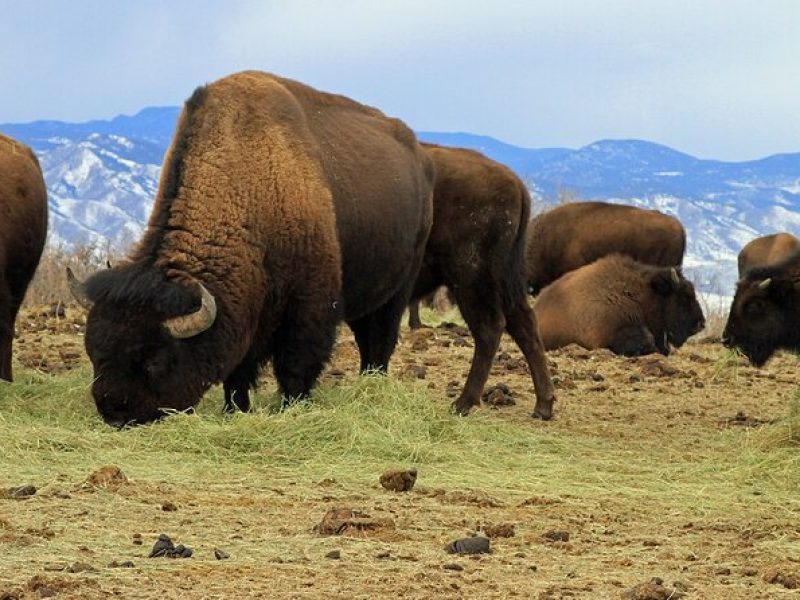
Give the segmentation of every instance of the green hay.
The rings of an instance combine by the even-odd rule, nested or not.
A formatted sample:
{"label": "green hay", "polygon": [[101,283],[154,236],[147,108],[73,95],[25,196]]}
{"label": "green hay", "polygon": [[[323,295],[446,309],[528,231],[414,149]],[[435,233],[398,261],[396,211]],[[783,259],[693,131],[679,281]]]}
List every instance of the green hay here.
{"label": "green hay", "polygon": [[[373,484],[381,470],[394,466],[417,466],[426,485],[481,489],[494,494],[571,496],[662,505],[668,510],[687,505],[699,510],[746,510],[754,489],[759,490],[761,502],[796,502],[800,473],[796,448],[799,412],[797,396],[788,421],[756,432],[714,431],[689,449],[683,442],[664,439],[627,440],[570,431],[554,423],[509,418],[500,412],[483,410],[462,419],[453,415],[446,403],[430,398],[423,387],[380,376],[363,376],[351,383],[319,387],[312,400],[278,413],[279,399],[274,395],[257,394],[253,414],[221,415],[221,390],[211,390],[194,414],[175,414],[156,424],[118,432],[100,421],[89,395],[90,371],[83,369],[57,378],[22,370],[15,384],[0,386],[0,485],[45,484],[64,474],[77,481],[102,464],[114,463],[134,478],[188,482],[251,480],[270,481],[317,480],[328,476],[349,485]],[[764,442],[773,435],[784,441],[777,445]]]}

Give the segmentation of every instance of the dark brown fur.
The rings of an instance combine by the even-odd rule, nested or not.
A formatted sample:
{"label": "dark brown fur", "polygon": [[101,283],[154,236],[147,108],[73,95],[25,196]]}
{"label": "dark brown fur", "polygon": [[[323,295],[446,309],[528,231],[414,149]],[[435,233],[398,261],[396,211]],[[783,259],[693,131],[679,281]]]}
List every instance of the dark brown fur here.
{"label": "dark brown fur", "polygon": [[[182,410],[194,406],[212,383],[223,380],[227,409],[249,407],[248,390],[255,384],[259,368],[270,358],[282,393],[287,399],[307,395],[330,354],[337,321],[344,318],[353,329],[361,354],[361,368],[386,369],[396,341],[399,322],[417,274],[432,219],[433,165],[406,126],[372,108],[269,74],[250,71],[229,76],[196,91],[186,104],[167,155],[154,209],[144,238],[125,264],[94,275],[85,285],[93,306],[88,316],[86,346],[95,368],[94,398],[101,413],[109,423],[146,422],[159,417],[163,408]],[[187,339],[170,338],[162,325],[163,319],[192,312],[198,303],[195,281],[200,282],[217,300],[217,317],[210,329]]]}
{"label": "dark brown fur", "polygon": [[755,366],[762,366],[778,349],[785,349],[800,353],[800,250],[796,250],[779,263],[769,266],[751,268],[746,271],[738,283],[723,336],[723,342],[727,346],[741,349]]}
{"label": "dark brown fur", "polygon": [[692,335],[704,328],[704,319],[692,285],[675,269],[679,282],[674,281],[671,267],[658,267],[641,264],[624,255],[609,255],[565,275],[542,291],[534,306],[543,343],[548,350],[575,343],[588,349],[607,348],[618,354],[638,355],[656,352],[669,355],[670,344],[679,347]]}
{"label": "dark brown fur", "polygon": [[758,267],[773,265],[781,262],[800,248],[800,241],[793,234],[783,232],[756,238],[745,245],[738,256],[738,272],[740,279],[747,270]]}
{"label": "dark brown fur", "polygon": [[12,380],[11,358],[15,319],[29,284],[38,265],[45,242],[47,227],[47,193],[40,165],[34,153],[25,145],[0,133],[0,379]]}
{"label": "dark brown fur", "polygon": [[624,254],[642,263],[660,266],[681,266],[687,240],[684,229],[678,219],[653,210],[647,210],[635,207],[601,202],[577,202],[559,206],[540,215],[533,220],[528,229],[526,254],[529,292],[535,295],[562,275],[592,262],[603,256],[614,253]]}
{"label": "dark brown fur", "polygon": [[451,292],[475,340],[475,351],[465,387],[455,404],[456,411],[464,415],[478,403],[503,331],[507,330],[523,352],[529,364],[535,385],[537,399],[534,415],[548,420],[551,416],[554,393],[534,315],[527,302],[524,275],[525,230],[529,219],[530,199],[524,184],[507,168],[474,151],[457,148],[447,148],[424,144],[425,148],[436,164],[436,182],[434,190],[434,220],[421,271],[412,298],[419,298],[445,284]]}

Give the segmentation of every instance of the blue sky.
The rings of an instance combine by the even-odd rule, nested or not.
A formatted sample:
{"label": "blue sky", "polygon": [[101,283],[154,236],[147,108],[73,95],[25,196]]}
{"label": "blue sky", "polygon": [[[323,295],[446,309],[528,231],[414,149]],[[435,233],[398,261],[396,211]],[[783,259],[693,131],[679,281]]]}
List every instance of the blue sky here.
{"label": "blue sky", "polygon": [[148,105],[179,105],[196,86],[247,67],[271,71],[371,104],[421,130],[474,132],[526,147],[578,147],[603,138],[638,138],[662,143],[703,158],[745,160],[776,153],[800,151],[800,2],[789,0],[625,0],[499,0],[480,2],[465,0],[204,1],[104,0],[0,0],[0,123],[46,119],[83,120],[133,113]]}

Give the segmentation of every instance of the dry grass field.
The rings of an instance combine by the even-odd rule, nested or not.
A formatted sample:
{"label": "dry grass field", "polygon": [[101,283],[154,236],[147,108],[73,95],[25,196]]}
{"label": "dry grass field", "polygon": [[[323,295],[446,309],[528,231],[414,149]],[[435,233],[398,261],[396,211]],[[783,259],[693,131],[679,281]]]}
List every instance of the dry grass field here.
{"label": "dry grass field", "polygon": [[[404,329],[389,377],[357,376],[357,353],[349,332],[343,328],[334,357],[311,401],[278,413],[274,380],[266,373],[253,414],[221,416],[221,390],[214,388],[193,415],[176,414],[155,425],[120,431],[110,429],[98,418],[89,394],[91,369],[82,347],[83,314],[70,306],[65,314],[29,306],[19,321],[14,384],[0,384],[0,497],[0,560],[0,598],[508,598],[768,599],[797,597],[800,574],[800,407],[796,356],[780,355],[760,371],[715,343],[692,342],[669,357],[622,358],[572,347],[549,354],[559,393],[554,421],[532,420],[533,387],[519,350],[504,337],[488,386],[506,384],[516,404],[506,405],[503,391],[467,418],[453,417],[448,408],[468,369],[473,344],[463,327],[444,324],[414,332]],[[385,469],[416,467],[416,486],[408,492],[387,492],[377,481]],[[443,549],[451,541],[478,533],[490,535],[491,554],[451,555]],[[190,558],[147,558],[161,532],[194,551]],[[326,535],[314,528],[333,507],[361,512],[361,516],[342,522],[340,534]],[[8,488],[35,485],[34,495],[15,499]]]}

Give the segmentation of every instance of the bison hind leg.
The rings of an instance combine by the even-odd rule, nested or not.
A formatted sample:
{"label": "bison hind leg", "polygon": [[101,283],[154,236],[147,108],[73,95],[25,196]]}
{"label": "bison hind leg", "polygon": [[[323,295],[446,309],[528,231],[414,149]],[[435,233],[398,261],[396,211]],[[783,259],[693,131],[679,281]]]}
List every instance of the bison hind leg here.
{"label": "bison hind leg", "polygon": [[387,373],[390,359],[394,351],[397,342],[402,315],[408,301],[410,289],[403,289],[390,298],[387,302],[371,313],[348,323],[354,334],[361,358],[360,372],[378,371],[376,372]]}

